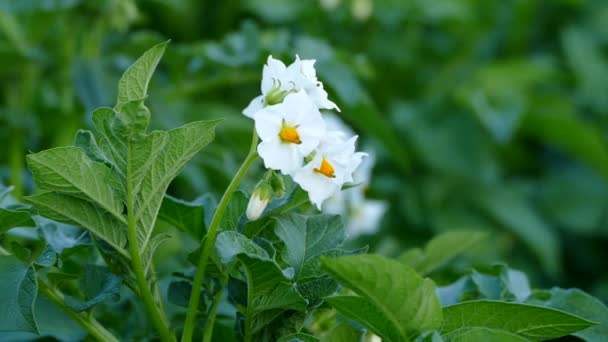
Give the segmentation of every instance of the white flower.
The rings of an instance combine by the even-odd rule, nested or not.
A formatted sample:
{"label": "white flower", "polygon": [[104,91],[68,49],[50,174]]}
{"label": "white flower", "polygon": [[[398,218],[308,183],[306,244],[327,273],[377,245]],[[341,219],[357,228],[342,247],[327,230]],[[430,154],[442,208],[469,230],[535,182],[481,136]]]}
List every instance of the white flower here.
{"label": "white flower", "polygon": [[348,238],[351,239],[361,235],[366,235],[375,233],[378,230],[380,222],[387,208],[387,204],[385,201],[377,200],[368,200],[366,199],[351,209],[351,214],[346,225],[346,230]]}
{"label": "white flower", "polygon": [[339,139],[341,132],[328,132],[324,140],[319,146],[310,162],[296,172],[293,177],[295,182],[299,184],[304,190],[308,192],[310,200],[320,210],[324,201],[340,191],[343,184],[348,182],[352,182],[352,174],[366,154],[359,152],[355,152],[355,143],[357,135],[344,142]]}
{"label": "white flower", "polygon": [[304,90],[318,109],[339,109],[336,104],[328,100],[327,92],[323,88],[323,84],[317,80],[316,73],[314,66],[315,60],[301,60],[296,54],[296,59],[291,65],[287,66],[280,61],[269,56],[267,62],[263,69],[263,76],[261,84],[261,95],[253,99],[247,107],[243,110],[243,114],[253,119],[256,112],[269,105],[274,105],[280,103],[288,94]]}
{"label": "white flower", "polygon": [[262,141],[258,146],[258,152],[264,161],[264,167],[277,170],[286,175],[292,173],[302,166],[304,158],[310,154],[318,145],[321,139],[325,134],[325,124],[319,111],[309,98],[304,91],[288,94],[282,103],[265,107],[257,112],[254,117],[256,130]]}

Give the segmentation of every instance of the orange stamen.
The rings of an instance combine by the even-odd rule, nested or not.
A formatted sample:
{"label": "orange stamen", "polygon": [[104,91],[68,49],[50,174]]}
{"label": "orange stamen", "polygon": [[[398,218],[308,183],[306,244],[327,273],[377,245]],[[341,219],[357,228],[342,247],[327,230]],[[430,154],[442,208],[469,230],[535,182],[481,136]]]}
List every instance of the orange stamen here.
{"label": "orange stamen", "polygon": [[301,142],[299,134],[295,128],[287,127],[283,127],[280,132],[279,135],[282,141],[295,144],[301,144]]}
{"label": "orange stamen", "polygon": [[330,178],[335,178],[335,171],[332,165],[325,159],[323,159],[321,163],[320,168],[314,168],[313,171],[322,174],[327,177]]}

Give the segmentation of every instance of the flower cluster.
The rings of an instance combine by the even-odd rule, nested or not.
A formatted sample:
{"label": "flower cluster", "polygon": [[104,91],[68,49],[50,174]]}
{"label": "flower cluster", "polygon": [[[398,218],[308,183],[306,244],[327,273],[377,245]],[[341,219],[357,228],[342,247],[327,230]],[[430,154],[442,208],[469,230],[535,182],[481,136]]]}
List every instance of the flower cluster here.
{"label": "flower cluster", "polygon": [[255,128],[261,140],[257,148],[266,168],[280,171],[283,175],[288,175],[308,193],[311,201],[320,210],[324,201],[339,192],[344,184],[353,182],[353,173],[361,163],[365,153],[355,151],[356,136],[348,137],[344,131],[328,129],[326,122],[320,110],[339,110],[336,104],[329,100],[322,83],[317,80],[314,64],[315,60],[301,60],[297,55],[294,62],[288,66],[269,56],[263,71],[261,87],[262,94],[253,100],[242,113],[255,121]]}
{"label": "flower cluster", "polygon": [[[323,206],[323,212],[331,214],[337,214],[342,215],[345,221],[345,226],[348,238],[353,239],[361,235],[366,235],[375,233],[378,229],[382,218],[388,207],[386,201],[366,198],[365,191],[369,186],[371,179],[371,175],[374,164],[374,154],[370,152],[353,174],[353,183],[357,185],[337,193],[326,201]],[[338,130],[350,135],[354,134],[350,128],[335,115],[327,114],[325,117],[327,128],[331,130]]]}

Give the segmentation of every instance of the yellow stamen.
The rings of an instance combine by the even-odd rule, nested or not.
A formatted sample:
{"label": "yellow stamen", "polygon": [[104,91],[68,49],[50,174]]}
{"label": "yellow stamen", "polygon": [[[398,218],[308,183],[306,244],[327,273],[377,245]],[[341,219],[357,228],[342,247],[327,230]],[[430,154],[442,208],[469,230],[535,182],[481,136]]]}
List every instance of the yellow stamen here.
{"label": "yellow stamen", "polygon": [[313,171],[322,174],[327,177],[330,178],[335,178],[335,171],[332,165],[325,159],[323,159],[321,163],[320,168],[314,168]]}
{"label": "yellow stamen", "polygon": [[301,144],[301,142],[299,134],[295,128],[289,127],[283,127],[280,132],[279,135],[282,141],[295,144]]}

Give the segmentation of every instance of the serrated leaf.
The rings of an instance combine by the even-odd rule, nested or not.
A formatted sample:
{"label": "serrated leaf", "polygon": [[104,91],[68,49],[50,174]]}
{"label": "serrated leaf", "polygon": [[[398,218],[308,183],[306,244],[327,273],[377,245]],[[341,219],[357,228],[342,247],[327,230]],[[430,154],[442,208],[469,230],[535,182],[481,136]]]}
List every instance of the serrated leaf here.
{"label": "serrated leaf", "polygon": [[581,318],[558,310],[525,304],[483,300],[478,300],[452,305],[444,308],[444,321],[441,331],[443,335],[447,336],[462,329],[477,328],[486,328],[504,331],[515,334],[534,341],[539,341],[561,337],[587,328],[596,324]]}
{"label": "serrated leaf", "polygon": [[170,224],[176,228],[188,234],[197,241],[201,241],[205,233],[205,208],[203,204],[203,198],[201,197],[191,202],[184,201],[180,199],[167,195],[165,195],[159,213],[158,218]]}
{"label": "serrated leaf", "polygon": [[126,226],[112,215],[100,208],[85,200],[67,195],[51,192],[46,192],[35,195],[26,197],[27,202],[34,204],[40,214],[57,221],[84,227],[97,237],[103,240],[111,246],[123,256],[129,259],[129,254],[125,248],[127,243]]}
{"label": "serrated leaf", "polygon": [[[392,329],[387,331],[376,331],[380,336],[391,341],[401,341],[421,332],[438,328],[442,320],[442,311],[435,290],[435,285],[431,280],[422,278],[411,268],[395,260],[376,255],[357,255],[353,256],[345,256],[335,259],[322,258],[321,262],[324,269],[337,279],[340,283],[352,290],[360,296],[386,318]],[[366,317],[364,312],[349,312],[351,316],[357,313],[359,317]],[[372,328],[372,322],[361,321],[360,323]],[[352,310],[359,310],[355,305]]]}
{"label": "serrated leaf", "polygon": [[457,256],[465,252],[485,238],[486,234],[478,231],[452,231],[438,235],[428,242],[423,251],[419,249],[415,249],[409,250],[400,256],[399,260],[413,268],[422,275],[426,275],[444,265]]}
{"label": "serrated leaf", "polygon": [[119,81],[117,103],[118,110],[125,104],[129,102],[141,100],[147,97],[147,91],[149,83],[159,62],[162,57],[169,42],[167,41],[156,45],[147,51],[126,70]]}
{"label": "serrated leaf", "polygon": [[275,229],[275,234],[285,243],[285,260],[287,264],[294,268],[297,276],[303,268],[305,263],[327,251],[335,248],[341,244],[345,238],[344,226],[342,220],[339,216],[331,215],[327,215],[305,216],[297,214],[290,214],[282,216],[276,218],[278,224]]}
{"label": "serrated leaf", "polygon": [[14,256],[0,256],[0,289],[0,322],[0,331],[22,331],[38,333],[38,329],[33,309],[37,294],[37,280],[33,267],[26,265]]}
{"label": "serrated leaf", "polygon": [[83,301],[72,297],[65,297],[66,305],[76,312],[84,311],[100,303],[111,300],[114,301],[118,299],[120,290],[121,280],[118,276],[114,275],[107,267],[96,265],[86,265],[79,280],[79,288],[82,292],[83,296]]}
{"label": "serrated leaf", "polygon": [[597,321],[599,324],[571,334],[589,342],[599,342],[608,339],[608,308],[598,299],[578,289],[568,289],[554,288],[548,291],[550,298],[545,301],[533,300],[531,303],[548,307],[564,311],[591,321]]}
{"label": "serrated leaf", "polygon": [[33,221],[29,212],[21,210],[12,210],[0,208],[0,234],[7,230],[16,227],[35,227],[35,222]]}

